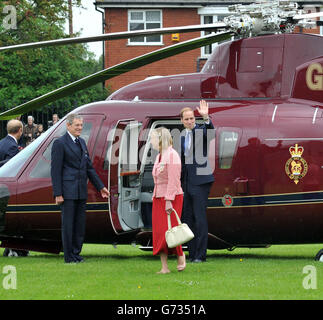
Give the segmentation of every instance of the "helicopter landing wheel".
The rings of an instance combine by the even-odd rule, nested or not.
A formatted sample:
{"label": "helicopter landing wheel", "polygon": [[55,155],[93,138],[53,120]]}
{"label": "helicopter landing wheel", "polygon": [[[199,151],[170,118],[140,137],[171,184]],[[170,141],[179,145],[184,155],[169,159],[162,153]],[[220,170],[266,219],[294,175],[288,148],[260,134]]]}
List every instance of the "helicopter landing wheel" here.
{"label": "helicopter landing wheel", "polygon": [[29,255],[29,251],[23,250],[14,249],[6,248],[3,253],[3,256],[8,257],[18,257],[20,256],[25,257]]}
{"label": "helicopter landing wheel", "polygon": [[315,261],[318,261],[323,262],[323,249],[322,249],[320,250],[319,250],[315,257]]}

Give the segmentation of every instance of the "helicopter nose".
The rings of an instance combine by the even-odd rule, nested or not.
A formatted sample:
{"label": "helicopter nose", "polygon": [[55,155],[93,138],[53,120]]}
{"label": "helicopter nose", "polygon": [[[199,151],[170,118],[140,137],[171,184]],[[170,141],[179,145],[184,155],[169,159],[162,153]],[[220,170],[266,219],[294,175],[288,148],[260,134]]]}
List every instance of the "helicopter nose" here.
{"label": "helicopter nose", "polygon": [[8,187],[5,185],[0,185],[0,233],[1,233],[5,230],[6,224],[5,226],[6,221],[5,217],[7,209],[9,199],[10,195]]}

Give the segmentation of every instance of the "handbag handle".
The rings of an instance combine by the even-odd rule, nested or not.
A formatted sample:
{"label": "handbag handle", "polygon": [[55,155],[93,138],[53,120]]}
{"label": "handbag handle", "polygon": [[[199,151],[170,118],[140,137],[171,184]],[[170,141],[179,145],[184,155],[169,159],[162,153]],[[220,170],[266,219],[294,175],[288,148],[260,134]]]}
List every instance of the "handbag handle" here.
{"label": "handbag handle", "polygon": [[[167,213],[168,217],[168,229],[169,231],[172,227],[171,226],[171,221],[170,214],[172,213]],[[176,218],[178,222],[178,226],[179,225],[181,224],[181,220],[180,220],[178,215],[175,209],[173,208],[172,210],[175,214]]]}

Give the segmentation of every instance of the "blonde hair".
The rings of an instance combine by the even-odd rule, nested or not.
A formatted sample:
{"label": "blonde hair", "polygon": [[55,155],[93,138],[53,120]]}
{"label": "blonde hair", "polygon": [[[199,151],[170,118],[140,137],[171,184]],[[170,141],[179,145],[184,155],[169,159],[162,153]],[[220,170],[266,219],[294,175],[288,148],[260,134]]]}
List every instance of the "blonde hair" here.
{"label": "blonde hair", "polygon": [[151,135],[155,134],[158,138],[159,142],[159,150],[161,153],[161,151],[166,149],[170,146],[173,146],[173,140],[169,130],[167,128],[163,127],[160,127],[152,130]]}

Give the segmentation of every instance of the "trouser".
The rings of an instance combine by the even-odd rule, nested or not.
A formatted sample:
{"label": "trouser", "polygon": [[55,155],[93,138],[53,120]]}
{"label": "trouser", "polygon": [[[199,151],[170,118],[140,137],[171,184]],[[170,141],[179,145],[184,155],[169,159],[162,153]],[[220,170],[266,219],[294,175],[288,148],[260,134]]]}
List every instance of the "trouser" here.
{"label": "trouser", "polygon": [[183,206],[182,221],[188,224],[195,236],[188,244],[189,258],[191,260],[199,259],[200,260],[206,260],[206,256],[208,240],[208,225],[206,213],[209,192],[211,187],[212,183],[209,183],[201,185],[190,185],[186,186],[184,193],[184,201]]}
{"label": "trouser", "polygon": [[76,200],[64,199],[62,206],[62,239],[64,254],[64,258],[65,262],[72,262],[77,260],[76,257],[80,254],[84,240],[85,233],[86,217],[86,199]]}

